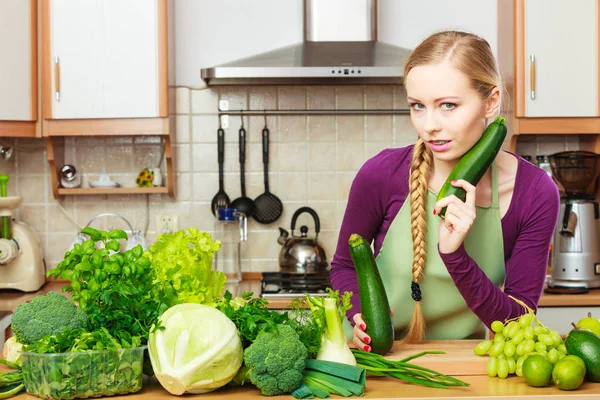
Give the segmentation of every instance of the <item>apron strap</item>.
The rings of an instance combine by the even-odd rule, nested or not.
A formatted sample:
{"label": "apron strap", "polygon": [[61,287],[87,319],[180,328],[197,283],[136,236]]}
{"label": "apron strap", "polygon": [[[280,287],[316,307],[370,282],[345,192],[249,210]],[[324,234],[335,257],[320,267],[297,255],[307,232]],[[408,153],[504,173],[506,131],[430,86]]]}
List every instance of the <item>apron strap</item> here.
{"label": "apron strap", "polygon": [[497,183],[498,183],[497,172],[497,166],[496,161],[495,159],[492,163],[492,169],[491,173],[492,177],[492,207],[494,208],[498,208],[499,206],[499,193]]}

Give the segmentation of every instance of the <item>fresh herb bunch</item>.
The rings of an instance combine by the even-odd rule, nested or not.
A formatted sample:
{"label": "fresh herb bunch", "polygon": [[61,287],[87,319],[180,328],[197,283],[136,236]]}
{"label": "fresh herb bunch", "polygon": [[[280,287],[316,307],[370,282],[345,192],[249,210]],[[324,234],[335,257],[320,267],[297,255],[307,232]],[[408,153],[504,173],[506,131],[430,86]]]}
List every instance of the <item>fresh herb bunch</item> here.
{"label": "fresh herb bunch", "polygon": [[63,288],[89,317],[93,331],[104,327],[113,336],[121,340],[138,336],[146,343],[151,326],[157,321],[161,307],[160,300],[153,297],[153,275],[150,261],[140,245],[120,254],[121,244],[119,240],[127,238],[127,234],[122,230],[103,231],[86,226],[81,232],[90,238],[81,244],[75,244],[73,248],[65,254],[64,260],[59,263],[56,268],[48,271],[47,276],[69,280],[71,284]]}
{"label": "fresh herb bunch", "polygon": [[243,292],[241,297],[233,298],[232,292],[226,291],[223,297],[217,302],[216,307],[234,322],[238,330],[244,350],[253,343],[260,332],[273,330],[278,325],[288,325],[294,329],[307,349],[309,357],[313,357],[320,350],[322,330],[312,318],[307,310],[301,310],[302,304],[298,303],[291,314],[287,311],[281,312],[268,309],[268,301],[263,298],[252,298],[253,292]]}

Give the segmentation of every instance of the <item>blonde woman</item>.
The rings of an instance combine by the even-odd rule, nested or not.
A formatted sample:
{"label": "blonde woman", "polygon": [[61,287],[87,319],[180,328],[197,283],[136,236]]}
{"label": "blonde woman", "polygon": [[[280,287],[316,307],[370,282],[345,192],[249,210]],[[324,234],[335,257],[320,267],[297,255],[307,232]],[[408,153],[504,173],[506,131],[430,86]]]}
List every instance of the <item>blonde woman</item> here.
{"label": "blonde woman", "polygon": [[[559,195],[557,187],[544,171],[514,154],[502,150],[476,187],[461,179],[452,184],[465,190],[467,195],[465,203],[454,196],[436,202],[437,193],[458,161],[479,139],[486,126],[500,113],[502,98],[502,82],[490,45],[484,39],[465,32],[447,31],[431,35],[413,51],[405,67],[404,81],[412,122],[419,136],[415,146],[384,150],[366,162],[353,181],[335,255],[331,264],[332,288],[353,291],[353,307],[347,314],[349,324],[344,328],[358,348],[370,351],[369,328],[361,317],[356,274],[349,254],[348,237],[355,232],[373,243],[376,259],[394,315],[396,337],[410,342],[426,339],[456,339],[482,337],[492,321],[515,317],[523,313],[523,308],[508,296],[513,295],[535,310],[542,292],[548,263],[549,248],[559,212]],[[447,206],[445,220],[435,215]]]}

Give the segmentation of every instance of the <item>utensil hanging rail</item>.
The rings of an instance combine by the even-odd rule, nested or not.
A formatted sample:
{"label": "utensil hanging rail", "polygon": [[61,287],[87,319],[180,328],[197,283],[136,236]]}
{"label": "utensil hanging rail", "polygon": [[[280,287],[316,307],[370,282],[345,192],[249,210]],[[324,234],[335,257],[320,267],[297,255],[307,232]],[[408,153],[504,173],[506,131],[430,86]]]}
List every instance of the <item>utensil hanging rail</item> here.
{"label": "utensil hanging rail", "polygon": [[219,110],[218,111],[219,116],[223,115],[236,116],[245,115],[249,116],[278,115],[329,115],[410,115],[410,109],[344,109],[334,110],[328,109],[306,110],[297,110],[293,109],[279,110]]}

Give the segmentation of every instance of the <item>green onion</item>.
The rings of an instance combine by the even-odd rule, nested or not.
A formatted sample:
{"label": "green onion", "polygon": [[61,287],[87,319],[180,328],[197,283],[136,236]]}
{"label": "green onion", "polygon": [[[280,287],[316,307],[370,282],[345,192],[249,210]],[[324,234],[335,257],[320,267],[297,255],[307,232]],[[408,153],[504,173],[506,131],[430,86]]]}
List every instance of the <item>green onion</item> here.
{"label": "green onion", "polygon": [[469,386],[469,384],[460,380],[424,367],[407,362],[427,354],[444,354],[444,352],[438,351],[427,351],[416,354],[398,361],[391,361],[380,355],[359,350],[353,349],[352,351],[356,359],[358,367],[364,368],[367,374],[373,376],[383,376],[403,380],[410,383],[437,388],[447,388],[455,386]]}

